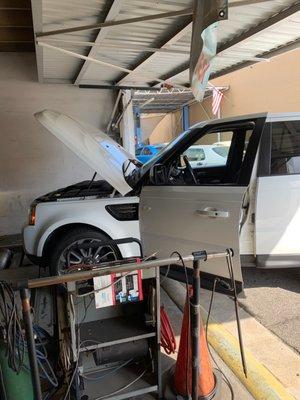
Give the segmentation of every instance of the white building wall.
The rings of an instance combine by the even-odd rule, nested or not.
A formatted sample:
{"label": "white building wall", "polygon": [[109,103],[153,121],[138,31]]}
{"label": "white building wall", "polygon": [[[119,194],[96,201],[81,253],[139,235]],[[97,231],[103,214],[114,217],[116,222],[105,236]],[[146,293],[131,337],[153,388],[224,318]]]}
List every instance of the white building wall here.
{"label": "white building wall", "polygon": [[38,84],[37,77],[35,55],[31,53],[0,53],[0,119],[1,123],[0,140],[0,235],[19,233],[27,219],[28,208],[31,201],[38,196],[55,189],[83,180],[91,178],[93,173],[91,169],[36,121],[33,114],[39,110],[48,109],[56,110],[84,120],[101,129],[106,128],[113,106],[113,96],[112,91],[87,89],[80,89],[71,85],[53,84]]}

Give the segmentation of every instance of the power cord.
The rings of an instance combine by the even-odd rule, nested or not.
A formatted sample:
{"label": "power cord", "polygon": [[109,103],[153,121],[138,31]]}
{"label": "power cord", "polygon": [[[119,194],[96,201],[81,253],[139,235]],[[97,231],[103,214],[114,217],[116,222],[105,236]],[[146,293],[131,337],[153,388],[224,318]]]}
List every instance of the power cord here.
{"label": "power cord", "polygon": [[[11,285],[4,281],[0,281],[0,330],[2,333],[6,346],[6,354],[10,368],[17,373],[20,373],[24,363],[25,344],[25,340],[18,314],[14,291],[13,290]],[[18,336],[20,341],[15,340]]]}
{"label": "power cord", "polygon": [[115,373],[122,368],[123,368],[135,359],[133,358],[132,358],[128,360],[110,371],[105,374],[98,377],[93,378],[89,377],[85,374],[81,374],[79,375],[85,379],[85,380],[90,381],[98,381],[103,379]]}
{"label": "power cord", "polygon": [[163,306],[162,305],[160,310],[161,322],[161,344],[167,355],[174,354],[176,350],[176,342],[174,332],[167,314]]}

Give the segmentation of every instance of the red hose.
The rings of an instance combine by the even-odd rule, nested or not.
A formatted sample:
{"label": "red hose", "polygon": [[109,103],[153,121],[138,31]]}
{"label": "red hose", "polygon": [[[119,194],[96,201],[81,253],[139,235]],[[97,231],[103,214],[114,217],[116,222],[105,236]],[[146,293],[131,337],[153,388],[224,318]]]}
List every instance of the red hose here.
{"label": "red hose", "polygon": [[171,325],[167,314],[163,306],[161,306],[160,314],[161,316],[161,344],[167,354],[175,353],[176,349],[176,342],[173,329]]}

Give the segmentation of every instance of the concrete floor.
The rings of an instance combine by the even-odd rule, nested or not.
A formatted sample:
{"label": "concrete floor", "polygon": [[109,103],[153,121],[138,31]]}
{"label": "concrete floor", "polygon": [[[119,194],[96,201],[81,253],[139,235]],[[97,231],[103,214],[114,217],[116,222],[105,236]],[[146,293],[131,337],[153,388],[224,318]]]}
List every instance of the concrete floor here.
{"label": "concrete floor", "polygon": [[[247,314],[242,314],[243,324],[246,328],[247,334],[247,321],[251,323],[249,314],[254,317],[252,321],[259,321],[266,329],[266,336],[268,336],[267,329],[276,335],[300,354],[300,271],[294,270],[268,270],[246,269],[243,272],[245,284],[245,296],[240,298],[240,304]],[[216,296],[213,313],[220,322],[226,323],[229,330],[234,327],[234,323],[233,306],[230,299],[227,300],[226,312],[224,312],[224,296]],[[163,295],[163,300],[174,325],[177,338],[179,340],[182,314],[175,304]],[[215,355],[218,363],[233,384],[236,390],[240,394],[235,397],[244,400],[253,399],[223,362]],[[291,392],[294,394],[295,398],[300,398],[299,389],[295,389],[295,377],[291,378],[286,378],[285,373],[286,368],[280,371],[280,366],[275,361],[273,366],[277,376],[281,374],[283,379],[287,379],[286,386],[291,388]],[[26,268],[27,278],[36,274],[35,267],[31,266]],[[223,382],[224,400],[230,399],[229,390]],[[163,368],[166,369],[174,362],[169,358],[164,358],[164,363]],[[210,296],[208,291],[204,297],[204,305],[207,307]],[[266,358],[261,360],[267,365],[269,355],[266,354]],[[296,362],[291,351],[290,358],[291,363]],[[21,257],[17,255],[14,260],[16,265]],[[274,341],[274,349],[281,345]],[[0,240],[0,247],[7,242]],[[259,336],[264,332],[258,327]],[[295,369],[295,373],[299,378],[299,371]],[[5,270],[0,273],[5,276]],[[251,345],[251,338],[249,337],[249,345]],[[24,264],[28,263],[25,257]],[[286,349],[282,348],[283,353]]]}
{"label": "concrete floor", "polygon": [[[215,368],[219,368],[225,375],[231,384],[233,388],[236,399],[253,400],[253,398],[228,367],[211,348],[215,360],[217,364],[213,364]],[[177,348],[179,344],[182,319],[182,313],[178,307],[173,302],[162,289],[162,302],[168,314],[176,336]],[[30,264],[26,257],[23,261],[23,265],[27,266],[18,271],[18,279],[25,278],[35,277],[37,273],[37,267]],[[9,270],[1,271],[0,276],[3,279],[7,278],[12,279],[16,274],[16,268],[20,261],[21,257],[21,253],[16,253],[14,257],[12,266],[14,271]],[[162,355],[162,369],[164,373],[175,363],[177,355],[177,351],[173,356]],[[231,400],[231,394],[227,384],[222,379],[221,384],[221,396],[222,400]],[[150,394],[137,397],[132,400],[138,400],[142,399],[147,400],[155,399],[156,397]],[[20,272],[22,272],[22,276],[20,276]]]}
{"label": "concrete floor", "polygon": [[[219,368],[227,378],[232,386],[234,391],[235,399],[246,400],[253,400],[253,398],[244,386],[240,382],[228,367],[218,356],[215,352],[211,349],[216,365],[214,362],[214,368]],[[162,288],[161,293],[161,302],[165,309],[170,319],[176,337],[177,347],[178,348],[180,337],[182,318],[183,314],[166,293]],[[221,394],[220,399],[225,400],[230,400],[231,398],[230,390],[224,380],[222,380],[221,387]],[[175,360],[177,356],[177,352],[171,357]],[[165,368],[169,368],[170,364],[165,366]]]}
{"label": "concrete floor", "polygon": [[270,270],[244,269],[243,272],[245,287],[245,298],[240,298],[240,305],[250,314],[263,325],[283,340],[287,344],[300,353],[300,271],[295,269],[291,270]]}

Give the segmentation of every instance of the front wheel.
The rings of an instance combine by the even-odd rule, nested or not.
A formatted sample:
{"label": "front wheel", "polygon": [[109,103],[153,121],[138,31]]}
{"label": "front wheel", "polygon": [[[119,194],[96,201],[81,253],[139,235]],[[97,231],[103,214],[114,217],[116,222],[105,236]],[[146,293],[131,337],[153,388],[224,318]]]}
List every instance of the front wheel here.
{"label": "front wheel", "polygon": [[116,260],[121,258],[118,248],[115,246],[104,244],[102,243],[110,239],[100,232],[88,227],[78,227],[66,233],[60,237],[52,248],[50,259],[50,271],[51,275],[61,275],[79,269],[84,265],[94,265]]}

